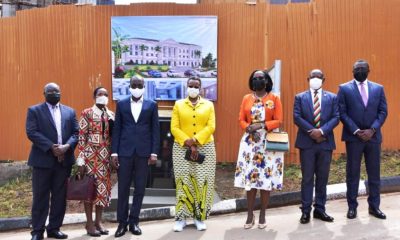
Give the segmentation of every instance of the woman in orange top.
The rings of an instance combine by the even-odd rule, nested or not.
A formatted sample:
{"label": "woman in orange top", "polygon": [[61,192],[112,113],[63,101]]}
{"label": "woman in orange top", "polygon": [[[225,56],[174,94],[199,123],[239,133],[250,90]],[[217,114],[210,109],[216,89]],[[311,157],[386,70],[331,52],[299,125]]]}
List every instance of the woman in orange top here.
{"label": "woman in orange top", "polygon": [[273,84],[271,79],[267,72],[256,70],[250,75],[249,82],[249,88],[254,92],[244,96],[240,109],[239,120],[241,128],[246,131],[241,139],[235,176],[235,187],[244,188],[247,192],[248,214],[244,228],[248,229],[253,227],[255,221],[255,217],[253,213],[254,205],[257,189],[260,189],[261,205],[258,228],[262,229],[266,227],[265,212],[269,199],[271,189],[282,190],[283,152],[272,152],[265,149],[266,134],[271,131],[279,127],[282,122],[282,106],[279,97],[271,93]]}

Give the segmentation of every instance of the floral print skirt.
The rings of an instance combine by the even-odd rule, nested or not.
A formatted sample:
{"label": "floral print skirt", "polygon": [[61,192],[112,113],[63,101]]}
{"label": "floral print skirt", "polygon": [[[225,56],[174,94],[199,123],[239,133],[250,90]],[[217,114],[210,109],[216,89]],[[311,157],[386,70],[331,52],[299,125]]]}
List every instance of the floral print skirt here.
{"label": "floral print skirt", "polygon": [[253,140],[252,135],[245,133],[241,139],[235,175],[234,187],[245,188],[246,192],[252,189],[258,189],[270,191],[273,189],[278,190],[282,190],[283,172],[283,162],[284,152],[279,152],[269,151],[265,149],[266,134],[267,134],[266,130],[261,129],[256,132],[260,134],[260,140],[256,142]]}

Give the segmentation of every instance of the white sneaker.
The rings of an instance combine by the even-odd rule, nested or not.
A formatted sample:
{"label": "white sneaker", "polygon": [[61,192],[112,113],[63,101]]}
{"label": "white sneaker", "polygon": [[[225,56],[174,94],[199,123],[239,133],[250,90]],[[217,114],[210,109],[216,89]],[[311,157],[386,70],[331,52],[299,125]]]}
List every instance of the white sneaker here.
{"label": "white sneaker", "polygon": [[181,232],[186,225],[186,221],[184,220],[178,220],[180,221],[175,221],[175,223],[173,229],[176,232]]}
{"label": "white sneaker", "polygon": [[207,228],[206,224],[202,221],[195,219],[194,218],[194,222],[198,231],[202,231],[207,229]]}

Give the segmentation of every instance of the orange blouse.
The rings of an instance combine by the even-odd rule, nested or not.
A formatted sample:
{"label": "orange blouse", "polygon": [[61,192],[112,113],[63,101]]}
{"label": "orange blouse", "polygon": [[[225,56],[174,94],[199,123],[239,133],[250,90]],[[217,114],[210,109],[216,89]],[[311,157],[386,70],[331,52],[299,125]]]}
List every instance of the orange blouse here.
{"label": "orange blouse", "polygon": [[[279,128],[283,120],[282,107],[281,103],[280,98],[272,93],[270,93],[262,98],[263,105],[265,106],[265,125],[269,132],[276,128]],[[245,130],[251,123],[251,116],[250,112],[256,99],[253,93],[244,96],[240,109],[239,120],[241,128]]]}

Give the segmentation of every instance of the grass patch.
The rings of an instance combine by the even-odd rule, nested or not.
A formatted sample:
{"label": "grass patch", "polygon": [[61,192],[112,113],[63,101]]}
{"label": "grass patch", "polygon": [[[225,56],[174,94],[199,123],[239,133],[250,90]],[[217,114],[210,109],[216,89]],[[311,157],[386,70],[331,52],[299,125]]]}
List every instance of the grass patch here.
{"label": "grass patch", "polygon": [[26,216],[30,215],[30,210],[32,201],[31,180],[31,174],[26,174],[26,175],[16,178],[10,181],[4,185],[0,187],[0,218],[11,217]]}

